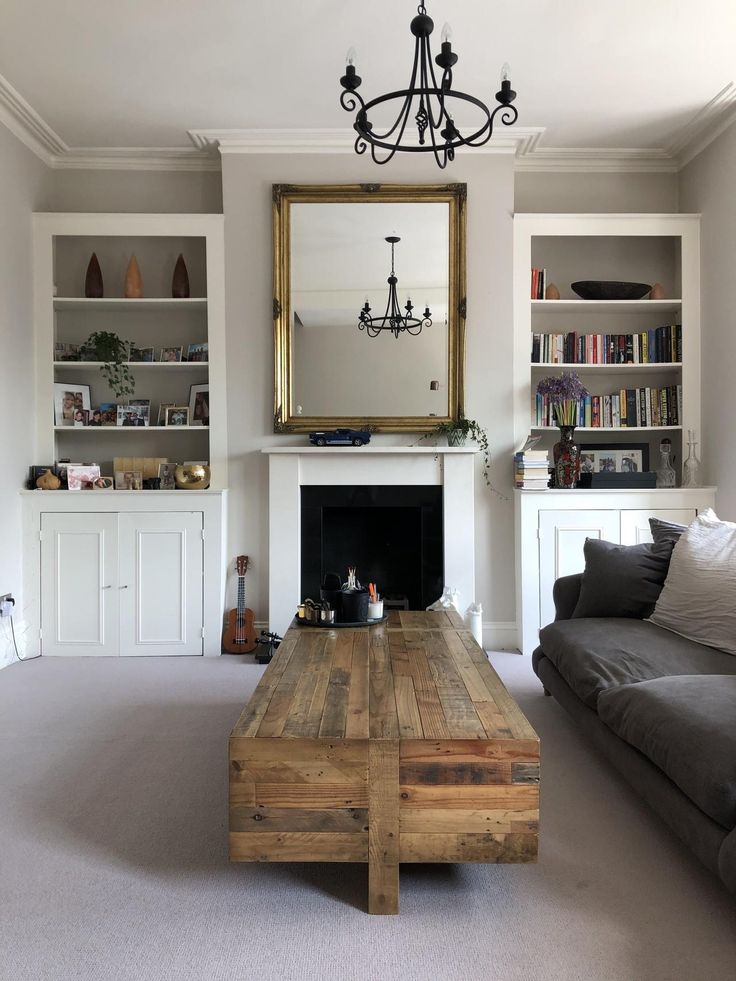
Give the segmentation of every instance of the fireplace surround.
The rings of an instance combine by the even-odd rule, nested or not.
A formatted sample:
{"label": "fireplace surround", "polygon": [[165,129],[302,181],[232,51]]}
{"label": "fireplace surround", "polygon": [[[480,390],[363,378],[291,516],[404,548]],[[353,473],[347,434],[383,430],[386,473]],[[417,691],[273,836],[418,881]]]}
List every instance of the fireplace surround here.
{"label": "fireplace surround", "polygon": [[441,546],[444,584],[454,587],[460,594],[461,614],[475,599],[474,487],[476,447],[406,447],[371,443],[361,448],[343,447],[281,446],[264,448],[263,452],[269,456],[269,624],[271,629],[283,634],[288,627],[303,596],[302,565],[302,489],[307,488],[441,488]]}

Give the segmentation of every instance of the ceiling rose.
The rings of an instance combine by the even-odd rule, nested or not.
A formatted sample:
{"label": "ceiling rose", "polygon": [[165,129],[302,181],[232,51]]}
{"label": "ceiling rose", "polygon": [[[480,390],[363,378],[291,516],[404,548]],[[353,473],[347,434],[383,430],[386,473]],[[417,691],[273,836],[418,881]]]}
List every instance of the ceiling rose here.
{"label": "ceiling rose", "polygon": [[[371,158],[378,164],[386,164],[397,151],[433,153],[439,167],[443,168],[454,159],[456,148],[463,146],[476,147],[484,145],[491,138],[496,114],[504,125],[510,126],[518,119],[518,111],[512,104],[516,96],[508,76],[508,64],[502,67],[500,90],[494,94],[498,104],[492,112],[480,99],[452,88],[452,70],[459,58],[452,50],[452,33],[448,24],[443,27],[440,53],[432,60],[430,38],[435,24],[421,3],[409,27],[415,38],[414,59],[408,88],[388,93],[365,102],[357,90],[363,81],[356,73],[354,48],[348,50],[345,74],[340,80],[343,90],[340,96],[340,104],[348,112],[356,112],[354,127],[357,134],[354,146],[357,154],[364,154],[370,145]],[[452,106],[474,107],[477,119],[463,135],[454,122]],[[381,130],[368,118],[378,106],[387,109],[392,120]],[[435,63],[441,71],[439,82],[435,70]],[[399,113],[393,118],[392,111],[397,104]]]}

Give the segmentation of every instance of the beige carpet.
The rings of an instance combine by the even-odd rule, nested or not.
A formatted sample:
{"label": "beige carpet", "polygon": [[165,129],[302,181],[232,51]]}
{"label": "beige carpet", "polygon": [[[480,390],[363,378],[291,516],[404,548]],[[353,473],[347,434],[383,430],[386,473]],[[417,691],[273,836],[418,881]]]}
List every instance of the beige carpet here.
{"label": "beige carpet", "polygon": [[374,979],[378,981],[444,979],[679,981],[736,980],[736,903],[583,742],[561,708],[542,694],[528,660],[511,653],[491,657],[543,739],[541,860],[537,866],[407,866],[401,872],[401,915],[383,918],[367,916],[365,867],[337,865],[229,865],[226,856],[226,737],[262,670],[239,659],[44,659],[0,671],[0,977],[5,981],[219,979]]}

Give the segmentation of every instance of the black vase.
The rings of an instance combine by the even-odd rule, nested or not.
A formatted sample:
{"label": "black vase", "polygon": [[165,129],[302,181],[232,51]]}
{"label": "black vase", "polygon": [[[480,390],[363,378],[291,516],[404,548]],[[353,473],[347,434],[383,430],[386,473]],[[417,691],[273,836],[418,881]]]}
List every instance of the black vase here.
{"label": "black vase", "polygon": [[342,597],[341,601],[342,607],[342,622],[347,623],[366,622],[368,618],[368,608],[369,596],[367,590],[359,590],[347,591],[342,591]]}

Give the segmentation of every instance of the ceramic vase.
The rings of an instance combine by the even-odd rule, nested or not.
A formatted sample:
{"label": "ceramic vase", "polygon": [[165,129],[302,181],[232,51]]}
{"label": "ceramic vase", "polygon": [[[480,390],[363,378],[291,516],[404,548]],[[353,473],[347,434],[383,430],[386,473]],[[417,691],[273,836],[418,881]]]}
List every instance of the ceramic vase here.
{"label": "ceramic vase", "polygon": [[48,468],[36,481],[36,486],[43,490],[58,490],[61,485],[60,479]]}
{"label": "ceramic vase", "polygon": [[141,272],[135,255],[132,255],[127,268],[126,273],[124,287],[124,294],[126,298],[143,298],[143,286]]}
{"label": "ceramic vase", "polygon": [[102,272],[96,255],[93,251],[88,265],[85,278],[85,297],[90,298],[102,298],[104,294]]}
{"label": "ceramic vase", "polygon": [[455,429],[447,432],[447,440],[448,446],[453,446],[457,447],[464,446],[466,441],[466,433],[459,429]]}
{"label": "ceramic vase", "polygon": [[174,269],[172,281],[172,297],[182,299],[190,297],[190,286],[187,268],[182,254],[179,254]]}
{"label": "ceramic vase", "polygon": [[578,446],[574,441],[575,426],[560,426],[560,440],[553,446],[553,452],[555,487],[561,489],[572,489],[577,486],[580,473],[580,451]]}

